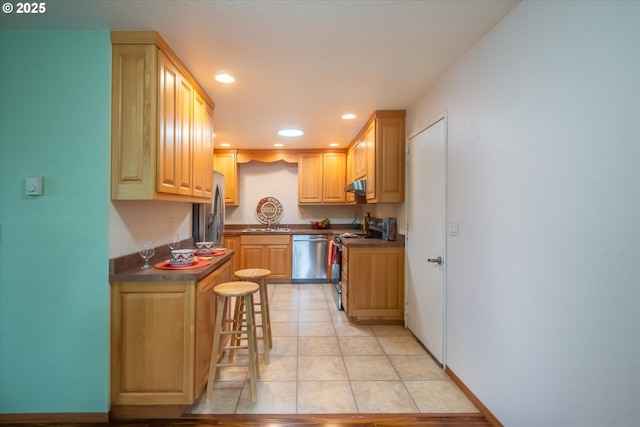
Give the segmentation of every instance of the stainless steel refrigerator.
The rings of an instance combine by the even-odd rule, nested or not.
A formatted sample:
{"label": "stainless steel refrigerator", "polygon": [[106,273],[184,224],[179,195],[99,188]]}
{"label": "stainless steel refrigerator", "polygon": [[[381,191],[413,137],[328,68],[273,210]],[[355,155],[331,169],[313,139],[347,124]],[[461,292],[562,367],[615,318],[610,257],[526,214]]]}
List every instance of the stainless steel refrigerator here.
{"label": "stainless steel refrigerator", "polygon": [[192,221],[192,228],[194,241],[207,241],[212,242],[217,246],[219,245],[224,232],[225,214],[225,198],[224,191],[225,179],[224,175],[214,170],[212,178],[213,180],[213,185],[212,189],[213,193],[212,203],[193,204]]}

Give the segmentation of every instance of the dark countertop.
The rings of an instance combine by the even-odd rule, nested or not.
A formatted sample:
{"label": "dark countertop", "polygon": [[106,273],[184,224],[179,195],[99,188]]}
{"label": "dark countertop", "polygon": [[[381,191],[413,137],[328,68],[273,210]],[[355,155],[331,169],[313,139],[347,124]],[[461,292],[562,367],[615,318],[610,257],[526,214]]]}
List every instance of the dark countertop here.
{"label": "dark countertop", "polygon": [[378,238],[342,238],[342,244],[348,248],[369,247],[405,247],[405,242],[404,235],[399,234],[396,236],[396,240],[392,241],[385,240]]}
{"label": "dark countertop", "polygon": [[[243,230],[247,228],[266,228],[266,225],[243,225],[233,225],[225,226],[224,236],[234,237],[246,235],[295,235],[306,234],[319,235],[334,234],[332,235],[347,233],[360,235],[364,235],[363,229],[353,229],[346,224],[342,224],[330,227],[326,229],[313,229],[306,225],[279,226],[282,228],[289,228],[289,231],[252,231],[248,232]],[[342,241],[345,246],[350,247],[405,247],[405,242],[404,235],[398,234],[395,241],[389,241],[376,238],[343,238]]]}
{"label": "dark countertop", "polygon": [[[175,281],[179,280],[188,281],[197,281],[202,279],[221,266],[234,255],[234,250],[225,249],[225,254],[213,257],[206,266],[190,269],[172,270],[168,270],[152,268],[145,270],[140,270],[140,262],[138,262],[138,266],[121,271],[117,273],[110,274],[109,278],[109,282],[135,281]],[[150,262],[156,264],[162,260],[155,259]]]}
{"label": "dark countertop", "polygon": [[[260,226],[248,226],[240,228],[225,226],[224,235],[227,236],[254,235],[262,235],[266,234],[273,235],[298,235],[302,234],[321,235],[331,234],[354,233],[364,233],[361,229],[348,228],[346,225],[339,228],[315,229],[309,228],[296,228],[291,226],[288,231],[254,231],[248,232],[242,231],[246,228],[266,228],[266,226],[262,225]],[[284,226],[280,228],[285,228]]]}

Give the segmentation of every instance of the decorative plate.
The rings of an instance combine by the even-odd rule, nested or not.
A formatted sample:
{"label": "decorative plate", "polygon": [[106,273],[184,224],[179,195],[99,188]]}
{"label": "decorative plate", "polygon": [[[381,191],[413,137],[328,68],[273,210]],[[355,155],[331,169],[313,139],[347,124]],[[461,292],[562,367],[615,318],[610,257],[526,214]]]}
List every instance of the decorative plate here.
{"label": "decorative plate", "polygon": [[258,203],[256,207],[256,216],[259,221],[264,224],[274,224],[279,222],[282,216],[283,210],[281,203],[277,199],[273,197],[266,197],[261,199]]}

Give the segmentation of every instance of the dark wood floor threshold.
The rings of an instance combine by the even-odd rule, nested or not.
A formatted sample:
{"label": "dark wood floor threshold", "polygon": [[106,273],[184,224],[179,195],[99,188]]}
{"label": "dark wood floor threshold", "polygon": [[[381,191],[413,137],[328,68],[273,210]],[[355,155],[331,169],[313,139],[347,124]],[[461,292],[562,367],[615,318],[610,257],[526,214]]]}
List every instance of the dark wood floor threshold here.
{"label": "dark wood floor threshold", "polygon": [[[487,427],[492,427],[487,418],[480,414],[424,414],[368,414],[294,415],[215,415],[209,414],[184,416],[178,419],[152,419],[116,420],[105,423],[28,423],[34,427],[104,427],[108,426],[119,427],[197,427],[214,426],[255,427],[259,426],[280,427],[295,427],[299,426],[308,427],[318,426],[343,427]],[[2,424],[8,426],[22,427],[26,424]]]}

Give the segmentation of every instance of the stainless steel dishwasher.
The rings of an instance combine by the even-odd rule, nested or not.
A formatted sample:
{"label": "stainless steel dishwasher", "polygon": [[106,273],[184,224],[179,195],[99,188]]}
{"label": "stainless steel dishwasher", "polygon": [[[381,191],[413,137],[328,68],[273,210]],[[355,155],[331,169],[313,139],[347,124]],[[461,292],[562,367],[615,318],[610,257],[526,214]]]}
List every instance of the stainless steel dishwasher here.
{"label": "stainless steel dishwasher", "polygon": [[292,283],[327,283],[327,277],[328,235],[294,235],[292,237]]}

